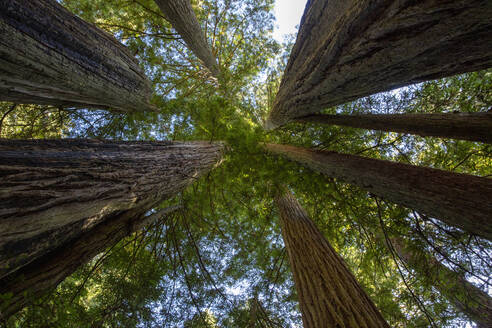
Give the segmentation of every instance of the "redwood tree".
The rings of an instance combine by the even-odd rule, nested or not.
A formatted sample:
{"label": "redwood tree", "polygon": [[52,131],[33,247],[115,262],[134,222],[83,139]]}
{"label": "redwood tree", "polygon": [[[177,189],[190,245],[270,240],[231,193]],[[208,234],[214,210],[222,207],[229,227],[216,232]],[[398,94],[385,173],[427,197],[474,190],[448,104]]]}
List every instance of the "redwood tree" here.
{"label": "redwood tree", "polygon": [[280,220],[283,238],[289,257],[298,296],[303,322],[305,328],[321,327],[325,328],[329,327],[352,328],[363,327],[367,328],[382,327],[390,327],[388,325],[371,300],[358,283],[344,262],[321,233],[295,198],[290,192],[286,192],[274,199],[280,212]]}
{"label": "redwood tree", "polygon": [[205,35],[202,30],[189,0],[154,0],[157,4],[166,18],[172,25],[175,30],[179,33],[188,46],[199,59],[203,61],[204,65],[209,69],[213,76],[218,77],[220,73],[216,60],[209,46]]}
{"label": "redwood tree", "polygon": [[136,60],[129,50],[109,34],[73,15],[54,0],[6,0],[0,2],[0,100],[23,103],[46,104],[67,107],[84,107],[105,108],[124,112],[154,110],[149,101],[152,93],[151,84]]}
{"label": "redwood tree", "polygon": [[22,266],[60,246],[69,242],[100,223],[129,211],[141,215],[164,200],[173,197],[202,174],[210,170],[220,160],[222,147],[221,143],[193,142],[128,142],[85,140],[4,140],[0,141],[0,275],[14,274]]}
{"label": "redwood tree", "polygon": [[417,272],[421,277],[435,288],[461,312],[465,314],[481,328],[492,327],[492,298],[487,294],[466,280],[464,276],[450,269],[441,263],[432,255],[424,251],[413,249],[403,237],[390,237],[391,245],[399,256],[409,267]]}
{"label": "redwood tree", "polygon": [[0,279],[0,294],[5,296],[0,304],[0,319],[5,319],[21,309],[31,301],[35,301],[44,294],[55,288],[61,282],[78,268],[109,247],[113,246],[122,239],[164,217],[180,207],[174,206],[160,210],[153,214],[146,215],[146,210],[141,208],[127,210],[113,216],[107,217],[105,221],[86,231],[73,240],[61,245],[50,252],[26,265],[15,272]]}
{"label": "redwood tree", "polygon": [[492,6],[489,1],[477,0],[461,1],[447,0],[443,1],[427,0],[420,1],[360,0],[335,1],[325,0],[310,0],[307,5],[300,26],[299,32],[271,113],[267,123],[267,128],[274,128],[300,117],[318,112],[328,107],[348,102],[364,96],[418,82],[492,67]]}
{"label": "redwood tree", "polygon": [[329,124],[376,130],[414,134],[422,136],[429,136],[492,143],[492,112],[480,112],[476,113],[433,113],[423,114],[419,113],[405,114],[372,114],[338,115],[318,114],[310,115],[296,119],[297,122]]}
{"label": "redwood tree", "polygon": [[275,154],[279,154],[332,178],[356,185],[376,195],[393,202],[421,212],[441,220],[446,223],[487,239],[492,240],[492,186],[492,179],[399,163],[328,151],[312,150],[293,146],[273,144],[267,144],[266,149]]}

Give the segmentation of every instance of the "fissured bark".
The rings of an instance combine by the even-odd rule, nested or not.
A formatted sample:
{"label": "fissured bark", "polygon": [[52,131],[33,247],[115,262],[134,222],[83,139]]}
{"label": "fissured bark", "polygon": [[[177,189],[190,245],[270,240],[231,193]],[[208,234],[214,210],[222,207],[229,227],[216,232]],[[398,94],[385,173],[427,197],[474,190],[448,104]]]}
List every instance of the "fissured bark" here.
{"label": "fissured bark", "polygon": [[215,78],[219,77],[220,72],[215,58],[207,42],[206,37],[203,32],[191,5],[190,0],[154,0],[157,4],[166,18],[172,25],[174,29],[178,32],[191,50],[204,64],[210,71]]}
{"label": "fissured bark", "polygon": [[421,113],[397,114],[369,114],[339,115],[317,114],[307,116],[296,119],[297,122],[336,125],[375,130],[413,134],[423,136],[428,136],[492,143],[492,112],[479,112],[475,113],[431,113],[425,114]]}
{"label": "fissured bark", "polygon": [[312,150],[294,146],[274,144],[266,144],[266,149],[275,154],[282,155],[329,177],[338,179],[343,182],[354,184],[378,196],[400,205],[416,210],[454,226],[492,241],[492,187],[492,179],[399,163],[328,151]]}
{"label": "fissured bark", "polygon": [[410,0],[395,1],[391,0],[349,0],[345,1],[309,0],[300,25],[299,32],[281,83],[272,111],[266,124],[267,128],[275,128],[300,117],[319,112],[325,108],[345,103],[368,95],[414,83],[492,67],[492,3],[485,0],[424,0],[420,1]]}
{"label": "fissured bark", "polygon": [[66,243],[111,217],[130,210],[140,213],[146,211],[162,201],[174,196],[201,175],[210,170],[221,159],[222,144],[203,142],[127,142],[78,139],[46,140],[4,140],[0,141],[0,277],[15,271],[62,244]]}
{"label": "fissured bark", "polygon": [[23,103],[45,104],[66,107],[103,108],[124,112],[155,110],[148,102],[152,93],[151,84],[131,52],[109,34],[77,17],[64,8],[54,0],[6,0],[0,2],[0,100]]}
{"label": "fissured bark", "polygon": [[287,249],[297,291],[303,322],[304,328],[326,328],[330,327],[347,328],[374,328],[389,327],[379,311],[348,269],[342,258],[338,255],[321,233],[295,198],[290,192],[285,192],[274,199],[279,210],[282,233],[286,249]]}

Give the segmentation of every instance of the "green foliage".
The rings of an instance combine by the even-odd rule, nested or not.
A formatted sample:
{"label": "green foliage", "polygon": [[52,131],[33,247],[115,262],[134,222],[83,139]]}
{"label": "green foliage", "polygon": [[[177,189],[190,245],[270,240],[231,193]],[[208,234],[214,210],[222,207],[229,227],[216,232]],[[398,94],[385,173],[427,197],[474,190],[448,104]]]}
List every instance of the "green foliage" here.
{"label": "green foliage", "polygon": [[[8,327],[292,327],[301,325],[294,287],[272,200],[277,184],[287,184],[295,193],[318,226],[352,271],[393,327],[428,327],[432,321],[435,326],[460,326],[467,320],[432,288],[432,284],[396,258],[381,239],[381,233],[408,237],[415,249],[433,254],[446,265],[477,281],[483,289],[489,288],[491,244],[435,220],[385,202],[356,187],[327,178],[278,157],[268,155],[262,148],[262,142],[283,143],[360,155],[484,176],[492,175],[491,146],[478,143],[411,136],[339,127],[292,124],[271,132],[265,132],[261,124],[272,106],[293,40],[281,46],[271,38],[273,0],[243,0],[193,1],[195,9],[218,61],[223,75],[219,81],[214,80],[169,26],[152,0],[63,0],[63,4],[76,14],[113,34],[135,54],[152,81],[155,92],[153,103],[161,110],[157,113],[123,115],[104,111],[75,110],[25,105],[0,104],[1,137],[18,138],[80,137],[131,140],[197,140],[224,141],[228,149],[222,164],[171,201],[183,204],[184,209],[118,243],[78,270],[52,293],[34,303],[10,319]],[[326,111],[332,113],[485,111],[492,107],[492,72],[482,71],[425,83],[361,99]]]}
{"label": "green foliage", "polygon": [[47,139],[52,138],[60,138],[66,135],[70,129],[74,127],[69,114],[61,108],[56,108],[49,106],[43,106],[14,104],[6,102],[0,102],[0,138],[9,138],[26,139],[43,138]]}

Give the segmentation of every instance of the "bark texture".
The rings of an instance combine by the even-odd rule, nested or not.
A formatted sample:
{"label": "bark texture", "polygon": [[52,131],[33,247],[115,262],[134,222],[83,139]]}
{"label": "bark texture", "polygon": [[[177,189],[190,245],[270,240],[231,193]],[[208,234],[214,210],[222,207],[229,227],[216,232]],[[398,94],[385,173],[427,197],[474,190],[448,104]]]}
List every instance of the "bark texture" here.
{"label": "bark texture", "polygon": [[5,299],[0,305],[0,319],[6,319],[27,305],[30,301],[35,301],[46,293],[52,290],[79,267],[87,263],[93,258],[122,239],[180,208],[176,206],[161,210],[146,217],[144,209],[131,209],[112,216],[89,231],[87,231],[72,241],[59,247],[42,257],[35,260],[14,273],[0,279],[0,295],[9,294],[13,297]]}
{"label": "bark texture", "polygon": [[367,129],[414,134],[422,136],[428,136],[492,143],[492,112],[481,112],[477,113],[449,113],[409,114],[370,114],[348,115],[334,115],[318,114],[302,117],[296,120],[297,122],[326,124],[346,126]]}
{"label": "bark texture", "polygon": [[325,108],[348,102],[375,93],[418,82],[486,68],[492,66],[492,2],[485,0],[400,0],[349,0],[345,1],[311,0],[307,3],[296,41],[271,113],[266,128],[274,128],[300,117],[321,111]]}
{"label": "bark texture", "polygon": [[216,60],[207,42],[206,36],[203,32],[191,5],[190,0],[154,0],[157,4],[166,18],[171,24],[175,30],[179,33],[188,46],[193,52],[204,64],[210,71],[214,77],[219,78],[220,72]]}
{"label": "bark texture", "polygon": [[123,112],[153,110],[149,102],[152,91],[150,82],[129,50],[109,34],[73,15],[54,0],[2,0],[0,4],[0,100],[11,101],[15,103],[30,103],[77,107],[104,108]]}
{"label": "bark texture", "polygon": [[267,144],[266,149],[272,153],[282,155],[329,177],[338,179],[344,182],[356,185],[374,194],[390,201],[418,211],[441,220],[446,223],[487,239],[492,240],[492,183],[492,179],[399,163],[327,151],[320,151],[285,145]]}
{"label": "bark texture", "polygon": [[427,253],[417,252],[411,249],[403,238],[399,237],[392,237],[391,243],[396,252],[403,261],[422,276],[430,283],[461,312],[468,316],[471,320],[475,322],[479,328],[485,328],[492,327],[492,298],[487,294],[469,282],[460,274],[448,268],[442,264],[433,256]]}
{"label": "bark texture", "polygon": [[0,140],[0,277],[13,272],[59,246],[66,243],[111,217],[129,210],[134,210],[138,213],[144,212],[166,199],[175,195],[202,174],[210,170],[220,160],[222,145],[203,142],[130,142],[83,140]]}
{"label": "bark texture", "polygon": [[302,314],[304,328],[355,328],[362,327],[366,328],[389,327],[373,303],[347,268],[343,260],[335,251],[310,219],[307,214],[290,192],[287,192],[275,199],[280,215],[281,228],[285,246],[288,252],[291,267],[293,274]]}

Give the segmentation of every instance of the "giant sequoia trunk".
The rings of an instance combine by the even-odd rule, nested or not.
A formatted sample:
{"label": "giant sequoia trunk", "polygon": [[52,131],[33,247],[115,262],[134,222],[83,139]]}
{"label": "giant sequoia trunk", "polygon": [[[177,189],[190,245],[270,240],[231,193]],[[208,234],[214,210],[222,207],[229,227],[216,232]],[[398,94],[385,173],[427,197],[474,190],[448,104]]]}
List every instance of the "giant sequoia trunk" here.
{"label": "giant sequoia trunk", "polygon": [[477,113],[437,113],[421,114],[417,113],[413,114],[367,114],[345,115],[336,115],[318,114],[302,117],[296,120],[298,122],[304,122],[346,126],[358,128],[413,134],[424,136],[429,136],[492,143],[492,112],[481,112]]}
{"label": "giant sequoia trunk", "polygon": [[310,0],[307,5],[301,23],[297,39],[291,54],[274,106],[266,126],[272,128],[282,125],[297,118],[321,111],[325,108],[341,104],[364,96],[418,82],[486,68],[492,66],[492,2],[485,0],[446,0],[442,1],[430,0],[415,1],[411,0],[394,1],[390,0],[348,0],[344,1]]}
{"label": "giant sequoia trunk", "polygon": [[97,255],[126,237],[159,219],[178,209],[178,205],[158,211],[153,214],[147,216],[144,209],[130,209],[109,217],[103,222],[92,229],[83,233],[74,240],[62,245],[11,274],[0,279],[0,295],[12,295],[0,301],[0,319],[5,319],[53,289],[80,266],[86,264]]}
{"label": "giant sequoia trunk", "polygon": [[267,144],[266,149],[272,153],[279,154],[332,178],[356,185],[376,195],[393,202],[421,212],[441,220],[446,223],[487,239],[492,240],[492,183],[492,179],[399,163],[327,151],[320,151],[285,145]]}
{"label": "giant sequoia trunk", "polygon": [[173,28],[179,33],[188,46],[193,52],[204,64],[210,71],[214,77],[218,77],[220,73],[216,60],[207,42],[206,37],[203,32],[191,5],[190,0],[155,0],[155,1],[168,21],[172,24]]}
{"label": "giant sequoia trunk", "polygon": [[275,200],[279,210],[282,233],[290,262],[298,295],[303,322],[305,328],[327,328],[331,327],[348,328],[362,328],[389,327],[371,300],[360,286],[343,261],[320,232],[291,193],[287,192]]}
{"label": "giant sequoia trunk", "polygon": [[83,140],[49,140],[19,141],[0,139],[0,277],[15,272],[21,267],[46,254],[57,247],[70,241],[107,219],[130,210],[136,213],[144,213],[164,200],[175,195],[217,163],[221,156],[222,145],[203,142],[130,142]]}
{"label": "giant sequoia trunk", "polygon": [[416,271],[433,286],[459,310],[465,314],[481,328],[492,327],[492,298],[487,294],[466,280],[463,276],[441,264],[435,257],[427,253],[417,252],[409,247],[403,238],[399,237],[391,238],[391,244],[401,259],[407,263],[410,267]]}
{"label": "giant sequoia trunk", "polygon": [[63,106],[105,108],[120,111],[135,111],[154,110],[149,104],[151,93],[151,85],[134,57],[125,47],[109,34],[73,15],[54,0],[2,0],[0,4],[0,99],[17,103],[30,103]]}

